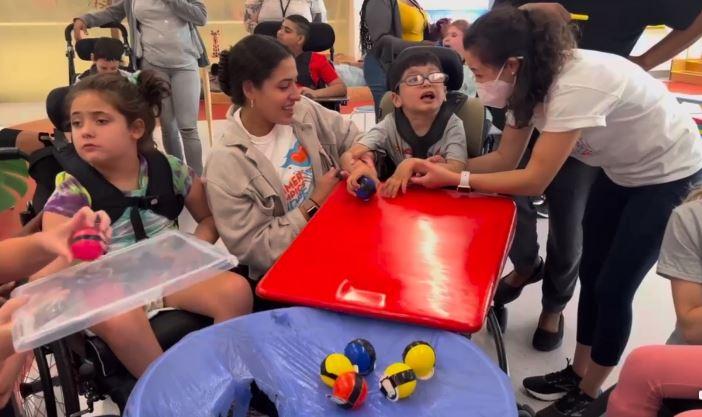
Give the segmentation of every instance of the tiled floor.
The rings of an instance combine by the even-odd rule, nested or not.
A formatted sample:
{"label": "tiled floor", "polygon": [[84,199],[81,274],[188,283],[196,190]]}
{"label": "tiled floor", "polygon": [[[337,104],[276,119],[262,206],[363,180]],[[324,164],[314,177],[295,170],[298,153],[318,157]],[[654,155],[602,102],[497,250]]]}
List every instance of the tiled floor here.
{"label": "tiled floor", "polygon": [[[518,401],[526,402],[536,409],[541,408],[547,404],[525,397],[520,388],[521,380],[527,376],[540,374],[562,368],[565,364],[566,358],[572,357],[575,341],[577,294],[565,312],[565,321],[566,337],[563,345],[559,350],[549,353],[541,353],[531,349],[531,339],[540,310],[540,285],[533,285],[526,288],[521,298],[510,305],[510,318],[505,337],[512,379],[517,393]],[[634,323],[628,351],[635,347],[647,344],[664,343],[674,325],[674,314],[668,282],[651,272],[644,281],[635,300],[634,311]],[[30,103],[26,104],[0,104],[0,127],[43,118],[43,104]],[[494,350],[491,337],[484,331],[475,336],[473,340],[491,354]],[[539,220],[538,230],[543,252],[545,251],[545,241],[548,225],[546,220]],[[192,220],[184,217],[180,224],[186,231],[193,226]],[[200,126],[201,136],[206,137],[206,125],[201,121]],[[222,127],[222,122],[215,122],[215,138]],[[207,140],[203,140],[206,155],[209,148]],[[357,116],[357,121],[363,125],[363,116]],[[618,370],[607,382],[614,382]],[[103,412],[113,410],[109,404]],[[505,270],[509,271],[511,266],[507,265]]]}

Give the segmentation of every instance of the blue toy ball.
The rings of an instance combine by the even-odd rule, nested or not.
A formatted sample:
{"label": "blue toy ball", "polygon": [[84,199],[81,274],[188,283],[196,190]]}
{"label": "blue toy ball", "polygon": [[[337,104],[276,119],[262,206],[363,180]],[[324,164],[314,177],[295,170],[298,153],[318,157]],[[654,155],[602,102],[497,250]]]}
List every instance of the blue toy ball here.
{"label": "blue toy ball", "polygon": [[365,176],[361,176],[358,180],[360,187],[356,192],[356,196],[363,201],[367,201],[375,194],[376,190],[375,182],[370,178]]}
{"label": "blue toy ball", "polygon": [[375,350],[372,344],[367,340],[359,338],[349,342],[345,348],[344,353],[358,369],[358,373],[361,375],[368,375],[375,369],[376,355]]}

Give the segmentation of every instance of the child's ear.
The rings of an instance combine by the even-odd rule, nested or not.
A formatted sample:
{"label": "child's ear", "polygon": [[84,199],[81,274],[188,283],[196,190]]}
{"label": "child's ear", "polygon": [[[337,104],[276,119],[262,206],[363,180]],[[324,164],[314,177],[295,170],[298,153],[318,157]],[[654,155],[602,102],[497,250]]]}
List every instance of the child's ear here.
{"label": "child's ear", "polygon": [[143,137],[145,133],[145,122],[141,119],[137,119],[131,124],[130,129],[130,135],[131,139],[137,141]]}
{"label": "child's ear", "polygon": [[402,100],[400,96],[400,95],[395,92],[390,92],[391,96],[392,102],[395,108],[399,108],[402,107]]}

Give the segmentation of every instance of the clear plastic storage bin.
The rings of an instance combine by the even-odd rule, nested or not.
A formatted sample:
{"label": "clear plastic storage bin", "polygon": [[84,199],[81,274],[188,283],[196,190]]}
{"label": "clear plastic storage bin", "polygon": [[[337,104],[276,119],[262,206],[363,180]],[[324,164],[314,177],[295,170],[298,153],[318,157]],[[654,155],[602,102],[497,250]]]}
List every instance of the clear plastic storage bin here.
{"label": "clear plastic storage bin", "polygon": [[173,230],[106,255],[96,261],[80,264],[15,289],[12,297],[27,296],[29,301],[14,313],[13,338],[14,347],[18,352],[32,349],[86,329],[109,318],[139,307],[212,277],[237,265],[237,259],[225,251],[189,235]]}

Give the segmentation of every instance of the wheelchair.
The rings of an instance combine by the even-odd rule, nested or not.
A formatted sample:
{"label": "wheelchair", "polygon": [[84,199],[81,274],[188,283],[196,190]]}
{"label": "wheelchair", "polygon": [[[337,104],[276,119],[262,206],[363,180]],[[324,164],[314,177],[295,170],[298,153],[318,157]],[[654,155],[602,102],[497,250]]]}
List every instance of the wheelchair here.
{"label": "wheelchair", "polygon": [[[307,52],[322,52],[329,51],[329,60],[334,64],[334,56],[335,32],[331,25],[326,23],[314,22],[310,24],[310,34],[303,49]],[[258,24],[254,30],[254,34],[275,37],[282,24],[282,21],[265,21]],[[348,104],[348,97],[341,97],[339,98],[334,98],[314,99],[319,103],[325,107],[339,112],[342,105]]]}
{"label": "wheelchair", "polygon": [[[85,71],[83,74],[77,74],[75,66],[75,59],[76,54],[80,60],[87,61],[91,61],[91,56],[98,38],[88,38],[77,41],[74,46],[72,37],[73,29],[73,25],[71,22],[64,30],[64,36],[66,43],[66,50],[65,54],[68,64],[68,85],[51,90],[47,96],[46,103],[46,109],[48,117],[57,130],[68,131],[68,120],[64,106],[64,100],[67,95],[70,88],[75,82],[79,75],[84,76],[88,74],[90,70]],[[119,31],[123,45],[124,53],[128,58],[128,66],[120,66],[121,70],[132,72],[136,70],[136,63],[132,61],[131,48],[127,31],[124,25],[118,22],[115,22],[100,26],[100,28],[107,29],[111,29]]]}
{"label": "wheelchair", "polygon": [[[74,85],[77,75],[74,62],[76,54],[82,61],[91,61],[91,57],[97,38],[88,38],[77,41],[74,47],[72,35],[74,27],[72,22],[64,30],[64,36],[66,43],[66,55],[68,63],[68,85]],[[118,30],[120,34],[124,49],[124,53],[129,59],[127,67],[120,66],[121,69],[131,72],[135,71],[135,67],[136,63],[132,62],[131,45],[130,47],[128,32],[124,25],[118,22],[114,22],[100,26],[100,28]]]}
{"label": "wheelchair", "polygon": [[[79,416],[93,411],[95,402],[110,398],[122,412],[136,380],[119,361],[109,348],[100,338],[82,332],[34,349],[31,361],[27,361],[21,372],[20,380],[16,385],[12,401],[16,415],[28,417],[40,416],[53,417]],[[28,174],[36,183],[36,191],[21,218],[23,224],[40,224],[41,210],[54,188],[54,178],[62,169],[52,154],[54,139],[47,134],[35,134],[8,129],[0,132],[0,161],[24,160],[29,163]],[[164,352],[188,333],[213,324],[211,318],[179,310],[166,309],[157,312],[150,320],[151,326]],[[83,410],[78,396],[84,397],[87,407]]]}

